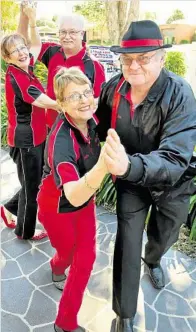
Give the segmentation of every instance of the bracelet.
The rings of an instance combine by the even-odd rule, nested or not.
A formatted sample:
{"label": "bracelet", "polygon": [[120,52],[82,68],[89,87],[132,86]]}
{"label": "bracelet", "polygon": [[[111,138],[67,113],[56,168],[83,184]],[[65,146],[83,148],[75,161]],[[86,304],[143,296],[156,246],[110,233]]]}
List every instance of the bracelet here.
{"label": "bracelet", "polygon": [[84,181],[87,188],[91,190],[96,191],[100,188],[99,187],[95,188],[91,187],[88,182],[87,179],[87,173],[85,173],[84,177]]}

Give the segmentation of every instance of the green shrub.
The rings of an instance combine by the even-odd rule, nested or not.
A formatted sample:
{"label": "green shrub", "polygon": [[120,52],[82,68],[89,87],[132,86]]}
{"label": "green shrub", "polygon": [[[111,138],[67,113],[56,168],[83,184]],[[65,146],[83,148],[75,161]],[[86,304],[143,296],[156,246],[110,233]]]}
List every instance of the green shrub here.
{"label": "green shrub", "polygon": [[7,68],[7,64],[1,57],[1,70],[3,70],[5,72]]}
{"label": "green shrub", "polygon": [[116,197],[117,195],[115,187],[110,174],[109,174],[107,175],[106,175],[101,185],[101,186],[97,192],[96,199],[96,204],[98,205],[102,205],[109,206],[112,211],[115,211],[116,209]]}
{"label": "green shrub", "polygon": [[193,36],[191,41],[194,42],[196,42],[196,31]]}
{"label": "green shrub", "polygon": [[178,51],[172,51],[167,53],[165,63],[165,68],[169,70],[182,77],[184,77],[186,73],[186,68],[185,61],[184,57],[182,53]]}
{"label": "green shrub", "polygon": [[2,90],[1,95],[1,146],[6,146],[7,144],[7,110],[5,98],[5,94]]}
{"label": "green shrub", "polygon": [[7,65],[5,61],[1,58],[1,84],[4,84],[5,80],[5,75],[7,67]]}
{"label": "green shrub", "polygon": [[189,44],[190,42],[188,40],[184,39],[180,41],[180,44]]}
{"label": "green shrub", "polygon": [[43,85],[45,87],[46,87],[47,81],[48,70],[47,70],[46,66],[42,63],[37,61],[35,64],[34,73],[35,75],[40,81]]}
{"label": "green shrub", "polygon": [[190,235],[190,240],[195,241],[196,241],[196,217],[195,220],[194,220]]}

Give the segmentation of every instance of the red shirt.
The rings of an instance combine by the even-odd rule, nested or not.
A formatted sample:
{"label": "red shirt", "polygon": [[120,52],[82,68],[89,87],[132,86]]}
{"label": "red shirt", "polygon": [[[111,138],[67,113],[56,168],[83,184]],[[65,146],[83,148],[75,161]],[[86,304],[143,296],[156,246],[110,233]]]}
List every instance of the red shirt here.
{"label": "red shirt", "polygon": [[7,69],[5,80],[5,87],[6,101],[8,113],[7,141],[9,146],[21,148],[25,148],[34,147],[44,142],[46,138],[46,124],[45,109],[31,105],[44,91],[44,89],[33,73],[33,57],[31,57],[29,69],[28,73],[22,69],[14,65],[10,64]]}
{"label": "red shirt", "polygon": [[64,193],[63,184],[72,181],[76,181],[81,177],[95,165],[99,157],[100,151],[100,143],[95,128],[96,130],[97,121],[95,116],[88,121],[89,131],[89,137],[87,138],[77,129],[71,120],[68,115],[61,114],[58,118],[50,132],[47,142],[45,152],[45,162],[43,176],[39,192],[37,198],[39,208],[42,212],[49,211],[59,213],[63,213],[76,211],[87,205],[89,201],[78,207],[74,207],[67,199]]}
{"label": "red shirt", "polygon": [[[39,55],[38,60],[44,63],[48,69],[47,95],[51,98],[55,100],[55,97],[53,85],[53,80],[55,75],[59,68],[63,66],[69,68],[73,66],[77,66],[84,72],[91,82],[93,87],[94,93],[95,98],[99,97],[101,89],[102,83],[105,82],[105,78],[104,67],[98,61],[87,54],[86,49],[85,43],[83,43],[83,48],[75,55],[68,58],[67,59],[61,46],[61,45],[55,43],[47,42],[42,44],[42,47]],[[50,128],[53,124],[58,114],[55,110],[48,109],[46,117],[47,117],[47,123]]]}

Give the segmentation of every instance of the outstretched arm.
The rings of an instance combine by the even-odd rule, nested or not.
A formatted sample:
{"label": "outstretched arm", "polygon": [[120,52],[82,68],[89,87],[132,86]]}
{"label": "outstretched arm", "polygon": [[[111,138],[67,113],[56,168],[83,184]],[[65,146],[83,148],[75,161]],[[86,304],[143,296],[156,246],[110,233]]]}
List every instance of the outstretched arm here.
{"label": "outstretched arm", "polygon": [[23,10],[24,14],[28,17],[29,22],[30,34],[30,53],[32,53],[34,57],[34,61],[36,61],[40,52],[42,44],[38,29],[36,25],[36,2],[34,5],[34,2],[28,3],[30,2],[25,2],[23,5]]}
{"label": "outstretched arm", "polygon": [[25,3],[29,3],[26,1],[22,1],[20,5],[20,13],[19,22],[17,30],[17,32],[25,37],[27,44],[27,45],[30,50],[30,45],[31,43],[28,32],[29,20],[28,16],[24,13],[24,7]]}

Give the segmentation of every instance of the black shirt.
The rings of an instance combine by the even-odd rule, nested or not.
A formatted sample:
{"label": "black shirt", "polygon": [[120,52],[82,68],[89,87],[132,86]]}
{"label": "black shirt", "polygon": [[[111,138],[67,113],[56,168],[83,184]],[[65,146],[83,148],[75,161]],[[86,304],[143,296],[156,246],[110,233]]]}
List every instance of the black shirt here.
{"label": "black shirt", "polygon": [[64,195],[63,184],[72,181],[76,181],[92,168],[96,163],[99,157],[100,151],[100,145],[98,137],[95,131],[97,121],[95,116],[88,121],[88,137],[87,139],[73,123],[68,115],[61,114],[58,117],[50,133],[47,143],[45,153],[45,162],[43,178],[40,187],[40,191],[38,195],[38,201],[39,205],[42,209],[47,211],[54,210],[58,212],[70,212],[78,210],[87,205],[88,202],[79,207],[73,207]]}

